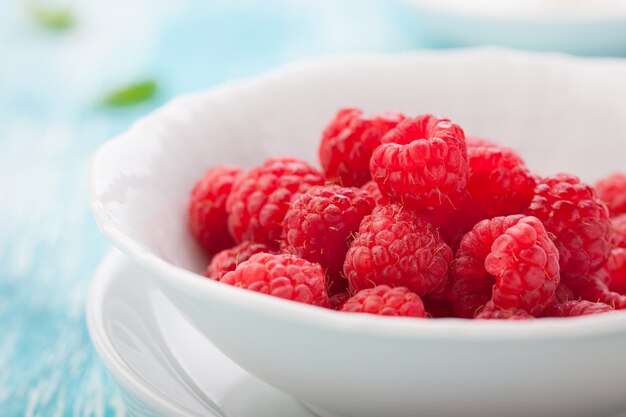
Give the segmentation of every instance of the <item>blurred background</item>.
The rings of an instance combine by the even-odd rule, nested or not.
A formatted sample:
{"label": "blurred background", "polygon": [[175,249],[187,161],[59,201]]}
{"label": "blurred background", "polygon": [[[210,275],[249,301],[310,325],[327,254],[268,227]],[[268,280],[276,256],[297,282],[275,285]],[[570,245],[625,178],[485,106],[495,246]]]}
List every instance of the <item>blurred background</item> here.
{"label": "blurred background", "polygon": [[90,343],[84,320],[84,300],[92,272],[110,247],[98,231],[87,204],[86,174],[90,156],[100,144],[129,127],[135,120],[176,95],[257,74],[297,59],[333,54],[367,52],[401,52],[415,49],[491,45],[616,57],[626,56],[626,7],[623,1],[509,0],[388,1],[380,0],[262,0],[74,0],[1,0],[0,9],[0,416],[125,416],[124,407]]}

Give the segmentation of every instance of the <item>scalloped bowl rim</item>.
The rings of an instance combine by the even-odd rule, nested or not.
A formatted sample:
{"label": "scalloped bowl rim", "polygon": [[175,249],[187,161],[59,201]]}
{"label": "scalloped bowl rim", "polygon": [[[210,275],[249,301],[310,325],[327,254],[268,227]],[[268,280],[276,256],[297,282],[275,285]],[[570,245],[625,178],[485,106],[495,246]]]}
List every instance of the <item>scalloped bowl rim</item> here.
{"label": "scalloped bowl rim", "polygon": [[493,55],[526,55],[532,57],[558,57],[568,60],[586,60],[554,54],[543,54],[512,52],[495,48],[479,48],[469,52],[416,52],[397,54],[357,54],[339,57],[313,58],[286,65],[276,70],[241,81],[231,82],[218,87],[198,92],[185,94],[173,99],[167,104],[139,120],[127,131],[102,144],[91,161],[89,169],[89,185],[90,203],[97,222],[102,232],[112,243],[149,272],[167,280],[172,285],[203,294],[209,298],[218,297],[237,307],[261,311],[265,314],[332,330],[394,338],[401,340],[462,340],[513,342],[520,340],[551,340],[565,338],[580,339],[626,331],[626,313],[619,311],[597,315],[568,318],[546,318],[524,321],[473,320],[451,318],[421,319],[377,316],[368,314],[344,313],[286,300],[222,284],[170,263],[149,252],[117,227],[98,199],[95,179],[101,162],[99,156],[113,148],[124,148],[123,141],[146,141],[141,134],[144,125],[149,125],[159,118],[166,118],[189,102],[205,96],[216,98],[227,94],[234,89],[251,88],[269,81],[275,81],[287,74],[341,64],[348,65],[354,60],[390,59],[433,54],[452,54],[485,53]]}

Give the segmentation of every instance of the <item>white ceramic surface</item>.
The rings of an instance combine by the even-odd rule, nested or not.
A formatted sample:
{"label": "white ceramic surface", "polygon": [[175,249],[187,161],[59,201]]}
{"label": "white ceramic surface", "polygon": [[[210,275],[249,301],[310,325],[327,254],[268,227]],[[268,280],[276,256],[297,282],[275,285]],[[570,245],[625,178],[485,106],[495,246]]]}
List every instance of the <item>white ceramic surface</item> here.
{"label": "white ceramic surface", "polygon": [[496,45],[535,50],[550,50],[589,55],[622,56],[626,55],[626,0],[437,0],[404,0],[415,8],[417,24],[423,34],[430,36],[438,46],[463,46]]}
{"label": "white ceramic surface", "polygon": [[133,417],[312,417],[312,413],[292,398],[247,373],[231,361],[196,330],[163,295],[147,274],[115,249],[102,262],[93,278],[87,303],[87,321],[93,343],[119,388],[127,410]]}
{"label": "white ceramic surface", "polygon": [[[199,333],[162,294],[148,275],[115,249],[102,262],[92,281],[87,304],[87,315],[89,330],[95,346],[122,393],[127,411],[132,417],[313,417],[313,414],[292,398],[248,374],[225,356]],[[626,413],[621,413],[618,417],[626,417]]]}
{"label": "white ceramic surface", "polygon": [[338,313],[234,288],[201,278],[192,271],[203,271],[207,261],[186,231],[185,205],[192,185],[209,165],[226,162],[250,166],[271,155],[293,155],[313,161],[321,129],[339,106],[353,105],[369,111],[400,110],[410,114],[430,112],[446,115],[462,125],[471,134],[494,138],[519,149],[532,169],[545,174],[560,170],[577,172],[588,180],[622,167],[626,121],[626,62],[607,60],[581,60],[555,55],[537,55],[494,50],[469,51],[338,58],[298,64],[256,79],[178,98],[102,147],[93,160],[90,183],[93,210],[104,234],[154,277],[165,295],[227,356],[255,376],[328,414],[357,417],[426,415],[431,416],[608,416],[626,408],[626,362],[621,359],[626,346],[626,318],[623,312],[571,319],[545,319],[527,323],[447,320],[421,320]]}

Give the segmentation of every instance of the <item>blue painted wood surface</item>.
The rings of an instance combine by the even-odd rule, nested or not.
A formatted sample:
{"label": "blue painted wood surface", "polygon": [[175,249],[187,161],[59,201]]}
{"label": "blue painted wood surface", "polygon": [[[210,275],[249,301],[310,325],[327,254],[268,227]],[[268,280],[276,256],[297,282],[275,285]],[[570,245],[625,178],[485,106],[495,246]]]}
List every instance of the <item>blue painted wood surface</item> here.
{"label": "blue painted wood surface", "polygon": [[[227,80],[250,76],[297,58],[350,51],[398,51],[420,46],[406,6],[389,1],[232,1],[120,0],[71,2],[77,20],[73,28],[56,34],[35,25],[20,0],[0,1],[0,416],[85,416],[104,417],[125,415],[123,405],[91,345],[85,325],[84,306],[86,291],[93,271],[110,246],[99,233],[87,205],[86,176],[88,161],[95,149],[108,138],[128,127],[134,120],[178,93],[209,87]],[[97,103],[110,88],[148,77],[159,82],[158,96],[150,102],[127,109],[105,109]]]}

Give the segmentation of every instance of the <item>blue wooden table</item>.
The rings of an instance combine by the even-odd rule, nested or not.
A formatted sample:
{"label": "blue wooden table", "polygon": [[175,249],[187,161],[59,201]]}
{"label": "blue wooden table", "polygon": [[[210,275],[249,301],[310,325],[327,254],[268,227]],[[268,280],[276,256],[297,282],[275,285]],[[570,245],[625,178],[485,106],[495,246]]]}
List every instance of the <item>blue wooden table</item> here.
{"label": "blue wooden table", "polygon": [[[123,406],[91,345],[85,325],[84,301],[91,275],[110,245],[100,235],[88,207],[85,172],[94,149],[108,138],[128,127],[133,121],[178,93],[209,87],[227,80],[250,76],[297,58],[350,51],[399,51],[421,46],[406,6],[386,1],[242,1],[113,0],[72,2],[74,23],[68,30],[49,30],[36,23],[21,0],[0,1],[0,417],[26,416],[125,416]],[[101,98],[114,87],[142,79],[155,79],[159,88],[154,99],[131,107],[112,109],[100,105]]]}

